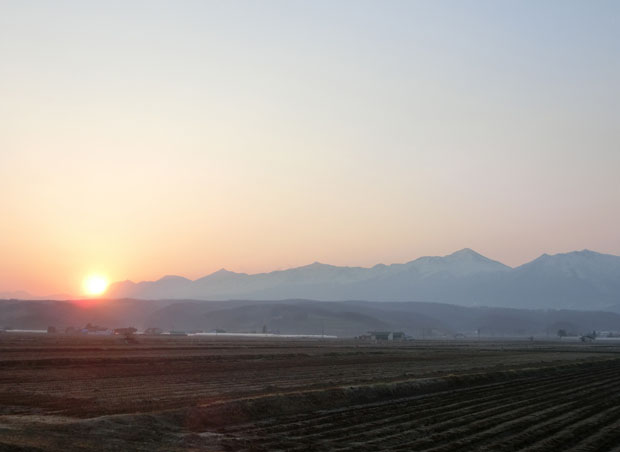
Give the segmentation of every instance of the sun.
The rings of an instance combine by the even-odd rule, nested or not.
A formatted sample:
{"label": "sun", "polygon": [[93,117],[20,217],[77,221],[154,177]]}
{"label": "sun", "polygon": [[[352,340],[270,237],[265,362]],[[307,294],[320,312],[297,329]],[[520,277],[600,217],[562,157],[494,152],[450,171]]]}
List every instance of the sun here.
{"label": "sun", "polygon": [[108,286],[108,282],[106,278],[100,275],[93,274],[88,276],[84,279],[83,286],[84,290],[86,294],[94,296],[103,294],[106,290]]}

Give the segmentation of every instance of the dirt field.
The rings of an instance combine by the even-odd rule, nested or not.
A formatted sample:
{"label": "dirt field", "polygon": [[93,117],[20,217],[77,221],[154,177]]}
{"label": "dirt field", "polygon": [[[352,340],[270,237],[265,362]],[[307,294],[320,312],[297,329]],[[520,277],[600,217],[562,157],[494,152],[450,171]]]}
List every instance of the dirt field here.
{"label": "dirt field", "polygon": [[6,333],[0,335],[0,450],[250,450],[435,451],[472,450],[505,451],[528,450],[620,451],[620,346],[612,344],[511,341],[437,341],[385,344],[362,344],[350,341],[240,339],[209,337],[139,337],[137,344],[126,344],[122,338]]}

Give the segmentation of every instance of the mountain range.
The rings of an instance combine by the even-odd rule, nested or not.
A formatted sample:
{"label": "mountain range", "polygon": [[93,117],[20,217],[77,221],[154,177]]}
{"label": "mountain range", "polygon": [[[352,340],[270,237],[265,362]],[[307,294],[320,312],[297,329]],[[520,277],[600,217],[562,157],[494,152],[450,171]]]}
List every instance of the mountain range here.
{"label": "mountain range", "polygon": [[69,326],[82,328],[88,323],[111,328],[132,326],[142,330],[151,327],[158,327],[165,330],[206,331],[224,330],[229,333],[260,332],[264,330],[284,334],[326,334],[341,337],[353,337],[373,330],[402,331],[417,338],[432,337],[450,337],[456,334],[474,337],[479,334],[484,337],[519,336],[555,337],[560,328],[573,336],[595,331],[620,332],[620,311],[612,312],[568,310],[535,310],[492,307],[469,307],[438,303],[404,302],[368,302],[364,301],[324,302],[308,300],[280,300],[264,301],[232,300],[220,301],[109,299],[64,301],[46,300],[0,300],[0,329],[45,329],[51,325],[62,331]]}
{"label": "mountain range", "polygon": [[180,276],[166,276],[156,281],[131,282],[126,280],[112,284],[106,294],[106,298],[135,298],[151,300],[174,299],[212,300],[235,299],[254,300],[307,299],[329,301],[345,300],[441,302],[467,306],[489,306],[523,308],[541,308],[599,310],[620,304],[620,256],[599,253],[587,250],[551,255],[544,254],[535,260],[514,268],[488,258],[470,249],[466,248],[449,255],[440,257],[422,257],[404,264],[376,265],[370,268],[333,266],[316,262],[310,265],[285,270],[256,274],[236,273],[223,269],[194,281]]}

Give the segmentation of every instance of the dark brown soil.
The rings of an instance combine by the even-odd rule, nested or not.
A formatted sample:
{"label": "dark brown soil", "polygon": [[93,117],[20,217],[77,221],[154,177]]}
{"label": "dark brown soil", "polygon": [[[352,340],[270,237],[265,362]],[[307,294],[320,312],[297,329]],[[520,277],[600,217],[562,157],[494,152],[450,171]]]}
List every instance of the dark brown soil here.
{"label": "dark brown soil", "polygon": [[140,337],[138,344],[126,344],[121,338],[14,334],[0,335],[0,450],[363,450],[367,451],[450,450],[557,450],[602,451],[620,447],[620,348],[613,345],[514,341],[434,341],[378,345],[360,344],[353,341],[256,340],[186,337]]}

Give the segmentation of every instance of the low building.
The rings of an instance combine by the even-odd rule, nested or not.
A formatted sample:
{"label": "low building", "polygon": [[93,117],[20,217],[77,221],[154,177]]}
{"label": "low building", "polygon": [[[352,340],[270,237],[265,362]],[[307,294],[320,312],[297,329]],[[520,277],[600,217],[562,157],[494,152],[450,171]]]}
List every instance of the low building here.
{"label": "low building", "polygon": [[179,330],[171,330],[169,333],[169,335],[174,336],[186,336],[188,335],[187,332]]}
{"label": "low building", "polygon": [[360,340],[379,341],[402,341],[406,340],[406,336],[404,332],[382,331],[371,331],[366,334],[359,337]]}
{"label": "low building", "polygon": [[80,329],[80,333],[84,334],[95,335],[113,335],[114,331],[113,330],[108,328],[95,325],[88,323],[84,328]]}
{"label": "low building", "polygon": [[90,335],[105,336],[110,336],[114,334],[114,332],[112,329],[96,330],[91,330],[83,329],[82,328],[81,333]]}
{"label": "low building", "polygon": [[145,335],[159,335],[163,333],[163,330],[160,328],[152,327],[148,327],[144,332]]}

